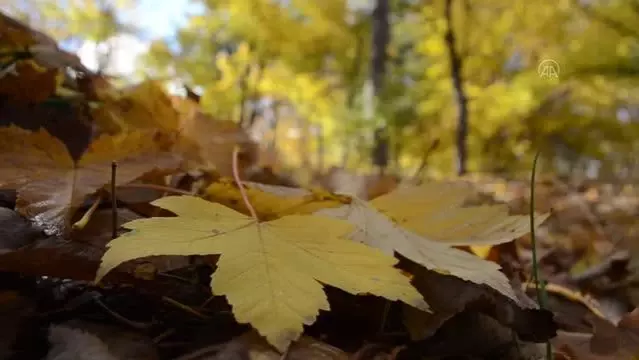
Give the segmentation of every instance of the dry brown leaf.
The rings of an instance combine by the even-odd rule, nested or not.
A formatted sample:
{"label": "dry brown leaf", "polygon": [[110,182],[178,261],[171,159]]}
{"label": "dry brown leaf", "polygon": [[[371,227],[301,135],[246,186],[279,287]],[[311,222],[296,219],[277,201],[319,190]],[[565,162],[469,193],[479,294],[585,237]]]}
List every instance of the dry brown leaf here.
{"label": "dry brown leaf", "polygon": [[[236,359],[257,360],[280,360],[283,356],[273,348],[255,331],[250,331],[238,337],[226,344],[222,350],[214,356],[210,358],[202,358],[202,360],[232,360]],[[303,336],[292,344],[287,353],[286,359],[293,360],[349,360],[349,355],[339,349],[322,342],[306,336]]]}
{"label": "dry brown leaf", "polygon": [[58,69],[49,69],[41,67],[35,62],[31,60],[25,61],[18,61],[15,65],[12,71],[0,76],[0,95],[7,97],[11,101],[16,101],[34,103],[40,102],[45,100],[55,93],[58,86],[63,78]]}
{"label": "dry brown leaf", "polygon": [[625,314],[616,326],[606,320],[594,316],[590,318],[596,328],[590,343],[590,347],[594,354],[607,355],[614,354],[620,358],[625,356],[632,357],[639,353],[639,308],[635,308],[632,312]]}
{"label": "dry brown leaf", "polygon": [[554,336],[557,329],[551,312],[544,310],[536,309],[536,305],[525,294],[517,293],[518,301],[512,301],[487,287],[466,282],[458,278],[427,270],[405,261],[399,267],[408,269],[414,276],[412,283],[431,306],[434,312],[428,313],[416,310],[406,306],[403,307],[404,322],[413,340],[420,340],[432,336],[444,323],[457,314],[464,311],[477,312],[492,317],[503,326],[513,330],[521,340],[542,342]]}
{"label": "dry brown leaf", "polygon": [[174,134],[180,139],[175,143],[174,151],[183,155],[185,159],[193,161],[197,165],[212,166],[222,175],[231,176],[233,148],[238,144],[241,148],[239,168],[243,169],[253,164],[257,156],[257,146],[239,125],[231,121],[220,121],[202,113],[198,105],[189,100],[170,97],[163,89],[159,82],[149,80],[122,90],[107,86],[97,89],[97,93],[103,105],[91,111],[96,123],[104,132],[115,133],[124,130],[147,128],[160,129]]}
{"label": "dry brown leaf", "polygon": [[558,331],[558,335],[551,341],[557,359],[578,360],[633,360],[630,358],[619,358],[614,355],[601,355],[593,354],[589,346],[593,334],[574,332]]}
{"label": "dry brown leaf", "polygon": [[21,248],[30,244],[43,234],[39,229],[32,226],[30,222],[11,209],[0,207],[0,254],[12,251]]}
{"label": "dry brown leaf", "polygon": [[53,233],[59,233],[68,228],[74,210],[81,206],[87,196],[95,192],[111,181],[111,161],[118,161],[116,185],[125,184],[155,169],[166,170],[175,169],[181,163],[180,158],[166,151],[160,135],[157,131],[138,131],[112,136],[103,136],[95,140],[77,162],[72,159],[64,144],[43,129],[33,132],[13,126],[0,129],[0,187],[18,190],[17,210],[39,225]]}
{"label": "dry brown leaf", "polygon": [[[87,281],[92,280],[106,245],[111,239],[111,209],[99,209],[93,214],[85,227],[70,234],[72,241],[58,237],[46,237],[41,231],[36,233],[30,228],[26,228],[22,223],[23,219],[17,224],[13,221],[1,225],[11,226],[15,224],[16,236],[27,237],[28,243],[18,249],[0,252],[0,271],[41,276],[46,276]],[[122,266],[110,276],[109,281],[130,283],[134,283],[138,286],[151,286],[156,283],[145,281],[136,281],[136,270],[141,266],[151,265],[159,271],[168,271],[187,266],[188,258],[176,256],[159,256],[133,261]],[[124,223],[141,217],[126,209],[118,209],[118,227]]]}
{"label": "dry brown leaf", "polygon": [[121,359],[154,360],[159,359],[158,351],[152,340],[145,336],[132,331],[127,331],[118,326],[87,322],[79,320],[72,320],[65,323],[50,326],[48,340],[52,346],[45,360],[63,360],[67,359],[84,360],[117,360]]}
{"label": "dry brown leaf", "polygon": [[18,349],[13,348],[18,335],[18,331],[36,312],[36,307],[35,300],[29,297],[21,295],[18,291],[4,290],[0,290],[0,316],[2,319],[2,323],[0,326],[0,353],[7,359],[9,354]]}
{"label": "dry brown leaf", "polygon": [[232,176],[232,168],[233,150],[236,145],[242,149],[239,155],[239,167],[243,169],[255,163],[257,159],[257,145],[252,141],[248,135],[239,125],[232,121],[224,121],[215,119],[198,111],[190,115],[184,114],[181,120],[180,132],[182,136],[194,142],[199,148],[199,158],[203,160],[205,166],[213,166],[221,176]]}
{"label": "dry brown leaf", "polygon": [[171,132],[177,131],[179,126],[178,112],[174,108],[169,97],[164,91],[159,83],[154,81],[146,81],[139,84],[120,90],[107,86],[97,89],[98,95],[102,105],[92,110],[93,117],[97,125],[105,132],[112,133],[129,129],[151,128]]}
{"label": "dry brown leaf", "polygon": [[[89,73],[88,69],[82,65],[81,61],[77,55],[60,50],[55,40],[49,36],[32,28],[20,21],[10,17],[0,12],[0,49],[4,51],[23,51],[27,48],[32,57],[41,65],[49,69],[62,68],[68,66],[85,73]],[[7,55],[2,60],[6,60]]]}

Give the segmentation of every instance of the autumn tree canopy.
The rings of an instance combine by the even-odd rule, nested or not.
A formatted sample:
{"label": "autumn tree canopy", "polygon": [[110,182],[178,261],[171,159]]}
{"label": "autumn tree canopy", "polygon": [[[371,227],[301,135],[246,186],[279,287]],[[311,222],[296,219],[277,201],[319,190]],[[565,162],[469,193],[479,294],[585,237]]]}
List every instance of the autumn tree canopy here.
{"label": "autumn tree canopy", "polygon": [[[467,148],[467,167],[470,172],[494,171],[515,174],[529,170],[533,153],[540,149],[555,171],[569,173],[597,169],[600,176],[629,176],[635,169],[632,154],[636,149],[636,66],[639,8],[631,1],[583,2],[572,0],[526,2],[522,0],[498,0],[482,1],[440,0],[426,3],[401,0],[388,1],[388,41],[383,74],[372,68],[377,46],[375,36],[376,2],[331,0],[321,2],[253,0],[224,1],[196,1],[200,8],[173,37],[153,39],[139,69],[140,74],[187,86],[200,95],[203,108],[214,117],[234,121],[251,130],[268,152],[277,151],[285,166],[315,168],[336,165],[365,169],[372,168],[371,152],[375,145],[374,129],[384,127],[389,139],[390,169],[411,176],[421,167],[434,174],[453,174],[460,144],[460,115],[463,111],[468,131],[462,140]],[[136,1],[101,2],[92,0],[77,0],[65,8],[55,2],[28,2],[13,11],[33,20],[41,19],[41,25],[60,40],[105,42],[120,33],[142,33],[126,15]],[[383,87],[374,90],[374,76],[383,76]]]}

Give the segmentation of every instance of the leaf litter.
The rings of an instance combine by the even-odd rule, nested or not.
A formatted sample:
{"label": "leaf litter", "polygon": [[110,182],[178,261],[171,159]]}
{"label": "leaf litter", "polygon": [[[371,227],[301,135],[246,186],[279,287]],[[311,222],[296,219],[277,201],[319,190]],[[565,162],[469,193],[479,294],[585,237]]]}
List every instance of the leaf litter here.
{"label": "leaf litter", "polygon": [[303,215],[289,215],[267,222],[257,222],[252,218],[220,205],[194,197],[178,196],[155,200],[153,204],[173,212],[179,216],[172,218],[154,218],[137,220],[124,225],[132,232],[109,243],[97,275],[96,281],[114,267],[128,260],[151,255],[190,255],[221,254],[217,269],[211,280],[211,288],[214,293],[226,296],[238,321],[251,323],[268,341],[282,351],[302,333],[302,325],[311,325],[319,311],[330,309],[320,283],[334,286],[353,294],[374,294],[393,300],[399,300],[425,310],[427,306],[419,294],[410,284],[409,278],[393,267],[397,260],[371,248],[342,238],[352,230],[348,223],[326,217]]}
{"label": "leaf litter", "polygon": [[[550,310],[541,310],[531,299],[527,186],[525,182],[479,179],[417,185],[397,184],[397,179],[371,176],[350,183],[366,187],[355,191],[362,199],[331,189],[276,186],[280,180],[270,171],[269,183],[239,182],[230,178],[232,149],[240,145],[248,155],[239,170],[254,166],[255,146],[241,129],[228,122],[204,116],[197,104],[166,95],[157,82],[147,81],[128,89],[116,89],[103,77],[86,70],[74,56],[59,49],[51,38],[2,14],[2,50],[28,47],[32,58],[13,62],[0,80],[0,92],[11,99],[0,106],[3,118],[0,130],[0,182],[6,190],[0,199],[7,206],[0,224],[7,229],[0,258],[1,298],[12,298],[10,307],[32,309],[31,294],[57,300],[41,304],[39,322],[17,321],[11,352],[23,356],[48,352],[41,325],[60,321],[59,314],[78,319],[88,313],[124,327],[137,328],[155,338],[150,347],[177,342],[186,344],[166,353],[167,358],[200,352],[218,343],[212,352],[239,347],[275,358],[288,347],[291,357],[296,351],[323,348],[325,356],[371,355],[398,358],[409,356],[480,356],[484,358],[533,358],[541,353],[536,345],[552,338],[556,357],[579,354],[575,359],[613,359],[636,353],[635,247],[615,239],[636,235],[637,194],[633,189],[598,183],[572,184],[553,179],[534,184],[541,189],[536,216],[542,254],[539,266],[550,285]],[[119,216],[137,209],[124,201],[110,202],[111,162],[118,161],[116,187],[130,185],[132,181],[166,195],[151,202],[142,215]],[[174,177],[184,176],[184,159],[188,170],[204,171],[199,184],[167,186],[153,172],[157,168]],[[91,196],[102,198],[85,229],[68,231],[73,219],[90,205]],[[69,139],[62,128],[82,125],[84,136]],[[367,320],[353,326],[365,337],[358,337],[340,320],[353,318]],[[115,208],[117,237],[105,246],[114,228],[107,214]],[[84,75],[73,80],[65,71],[69,66]],[[338,326],[326,326],[332,311],[340,316],[331,318]],[[256,216],[250,216],[245,199],[255,208]],[[177,255],[182,261],[170,261],[161,255]],[[142,268],[150,268],[153,276],[140,276]],[[201,194],[202,198],[166,194]],[[44,233],[28,221],[52,231]],[[616,256],[618,247],[624,249],[626,256]],[[59,126],[62,117],[74,120]],[[250,343],[240,341],[252,333]],[[36,86],[38,93],[24,90]]]}

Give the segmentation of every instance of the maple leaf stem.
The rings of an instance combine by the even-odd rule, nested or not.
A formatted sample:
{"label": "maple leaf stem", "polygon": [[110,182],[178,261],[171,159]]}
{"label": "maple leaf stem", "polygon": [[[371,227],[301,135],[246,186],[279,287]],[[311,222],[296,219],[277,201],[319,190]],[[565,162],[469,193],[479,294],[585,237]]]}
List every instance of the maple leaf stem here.
{"label": "maple leaf stem", "polygon": [[76,230],[80,230],[84,228],[88,223],[91,217],[98,207],[101,201],[101,196],[98,196],[96,200],[92,205],[79,220],[72,225],[72,228]]}
{"label": "maple leaf stem", "polygon": [[240,193],[245,204],[251,215],[255,220],[259,222],[259,219],[255,210],[249,200],[245,190],[240,180],[238,163],[239,147],[235,146],[233,150],[232,168],[233,174],[234,179],[238,186]]}

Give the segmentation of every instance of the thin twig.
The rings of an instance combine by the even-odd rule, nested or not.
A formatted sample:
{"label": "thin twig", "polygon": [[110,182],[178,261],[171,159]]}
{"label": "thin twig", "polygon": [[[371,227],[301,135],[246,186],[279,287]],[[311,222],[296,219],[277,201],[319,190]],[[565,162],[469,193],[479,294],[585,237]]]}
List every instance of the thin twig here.
{"label": "thin twig", "polygon": [[[537,296],[540,307],[543,309],[547,308],[547,296],[545,286],[545,282],[540,280],[537,252],[535,226],[535,184],[537,164],[541,152],[539,150],[535,155],[531,174],[530,201],[530,207],[529,212],[531,240],[532,245],[533,269],[533,276],[535,283],[537,292]],[[546,356],[547,360],[552,360],[552,347],[549,341],[546,344]]]}
{"label": "thin twig", "polygon": [[106,306],[101,300],[94,296],[94,302],[101,307],[117,320],[135,329],[140,330],[146,330],[151,328],[152,324],[150,323],[144,323],[130,320],[117,313]]}
{"label": "thin twig", "polygon": [[116,175],[117,163],[113,160],[111,167],[111,200],[112,206],[111,210],[112,220],[112,239],[115,239],[117,237],[118,221],[117,203],[116,190]]}
{"label": "thin twig", "polygon": [[175,334],[177,330],[173,329],[169,329],[167,330],[161,334],[153,338],[152,340],[154,344],[157,344],[168,337]]}
{"label": "thin twig", "polygon": [[162,301],[163,301],[178,308],[190,313],[201,319],[206,320],[211,319],[207,316],[201,313],[192,308],[177,301],[166,296],[162,296]]}
{"label": "thin twig", "polygon": [[228,344],[224,343],[222,344],[218,344],[212,345],[199,349],[187,354],[180,356],[172,360],[194,360],[202,358],[202,356],[207,354],[220,352]]}

